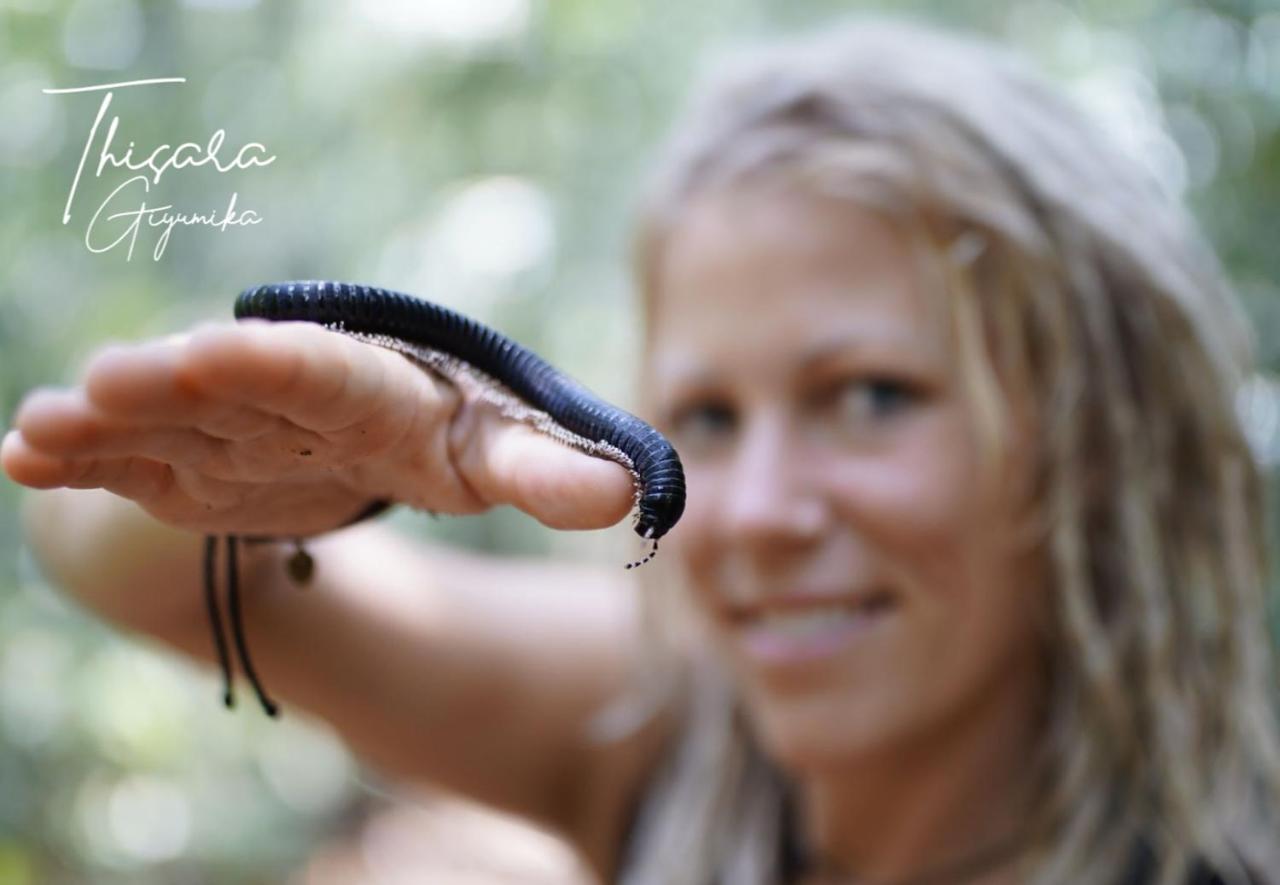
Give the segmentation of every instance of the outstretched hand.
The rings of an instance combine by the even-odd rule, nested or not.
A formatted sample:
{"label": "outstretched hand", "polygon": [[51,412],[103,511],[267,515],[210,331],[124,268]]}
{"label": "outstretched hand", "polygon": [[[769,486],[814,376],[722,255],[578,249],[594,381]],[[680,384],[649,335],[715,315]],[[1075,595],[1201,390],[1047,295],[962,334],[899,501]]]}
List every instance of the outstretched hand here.
{"label": "outstretched hand", "polygon": [[454,388],[397,354],[309,324],[244,321],[234,325],[207,326],[165,339],[110,347],[95,356],[76,387],[33,391],[22,403],[0,450],[0,464],[14,481],[36,488],[102,488],[131,499],[160,520],[182,528],[204,532],[303,536],[330,529],[349,521],[373,499],[388,498],[422,509],[463,515],[510,503],[555,528],[600,528],[623,519],[632,504],[632,479],[621,466],[582,454],[461,395]]}

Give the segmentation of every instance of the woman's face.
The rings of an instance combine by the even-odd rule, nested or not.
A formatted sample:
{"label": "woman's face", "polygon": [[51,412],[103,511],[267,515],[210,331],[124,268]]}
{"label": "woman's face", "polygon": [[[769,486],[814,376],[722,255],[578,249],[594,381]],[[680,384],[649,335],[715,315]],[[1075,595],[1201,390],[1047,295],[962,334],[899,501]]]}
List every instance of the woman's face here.
{"label": "woman's face", "polygon": [[1043,594],[1025,561],[1012,551],[1008,500],[979,486],[978,451],[947,321],[923,289],[905,240],[876,216],[829,198],[757,188],[699,199],[683,213],[664,254],[647,358],[648,384],[659,426],[670,434],[685,464],[689,488],[686,515],[666,542],[685,568],[698,603],[741,686],[752,719],[771,753],[799,768],[828,765],[942,735],[961,718],[1034,705],[1040,655],[1035,624]]}

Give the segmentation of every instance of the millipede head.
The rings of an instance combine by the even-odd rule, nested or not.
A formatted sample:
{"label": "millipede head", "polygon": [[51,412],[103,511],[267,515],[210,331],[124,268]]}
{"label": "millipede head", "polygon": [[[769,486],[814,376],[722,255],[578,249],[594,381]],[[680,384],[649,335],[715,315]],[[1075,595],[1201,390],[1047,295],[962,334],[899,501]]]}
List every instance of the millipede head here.
{"label": "millipede head", "polygon": [[640,501],[634,531],[644,539],[655,541],[663,536],[676,524],[683,512],[685,502],[682,484],[679,488],[647,489]]}

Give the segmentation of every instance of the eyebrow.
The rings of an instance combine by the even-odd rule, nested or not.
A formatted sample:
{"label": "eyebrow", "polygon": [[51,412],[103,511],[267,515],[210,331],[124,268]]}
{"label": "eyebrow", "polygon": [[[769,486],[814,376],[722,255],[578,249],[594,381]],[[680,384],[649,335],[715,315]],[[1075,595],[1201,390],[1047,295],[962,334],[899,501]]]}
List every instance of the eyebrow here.
{"label": "eyebrow", "polygon": [[[805,350],[793,365],[796,370],[805,372],[844,356],[869,352],[879,354],[885,353],[900,354],[908,350],[918,350],[922,345],[918,339],[901,334],[871,336],[845,333],[820,340]],[[670,371],[670,378],[674,386],[697,389],[715,386],[721,381],[716,372],[701,364],[686,364]]]}
{"label": "eyebrow", "polygon": [[797,363],[800,367],[805,368],[848,354],[855,354],[867,352],[881,353],[885,352],[900,353],[920,346],[920,341],[910,336],[895,333],[889,336],[878,335],[875,337],[844,334],[821,340],[815,345],[807,349]]}

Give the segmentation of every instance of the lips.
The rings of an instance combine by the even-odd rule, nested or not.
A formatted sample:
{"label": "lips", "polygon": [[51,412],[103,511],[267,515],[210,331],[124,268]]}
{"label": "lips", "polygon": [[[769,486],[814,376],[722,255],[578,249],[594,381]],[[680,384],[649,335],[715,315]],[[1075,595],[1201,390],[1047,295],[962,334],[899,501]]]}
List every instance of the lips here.
{"label": "lips", "polygon": [[834,656],[851,647],[862,637],[882,624],[897,607],[897,598],[889,591],[876,590],[860,593],[835,595],[822,593],[781,595],[763,598],[750,604],[732,606],[728,612],[740,649],[750,659],[760,664],[772,666],[791,666]]}
{"label": "lips", "polygon": [[811,616],[836,616],[842,613],[875,614],[896,605],[896,597],[888,590],[875,588],[864,591],[851,593],[810,592],[765,594],[754,597],[752,601],[731,603],[724,608],[728,621],[740,625],[759,621],[772,622]]}

